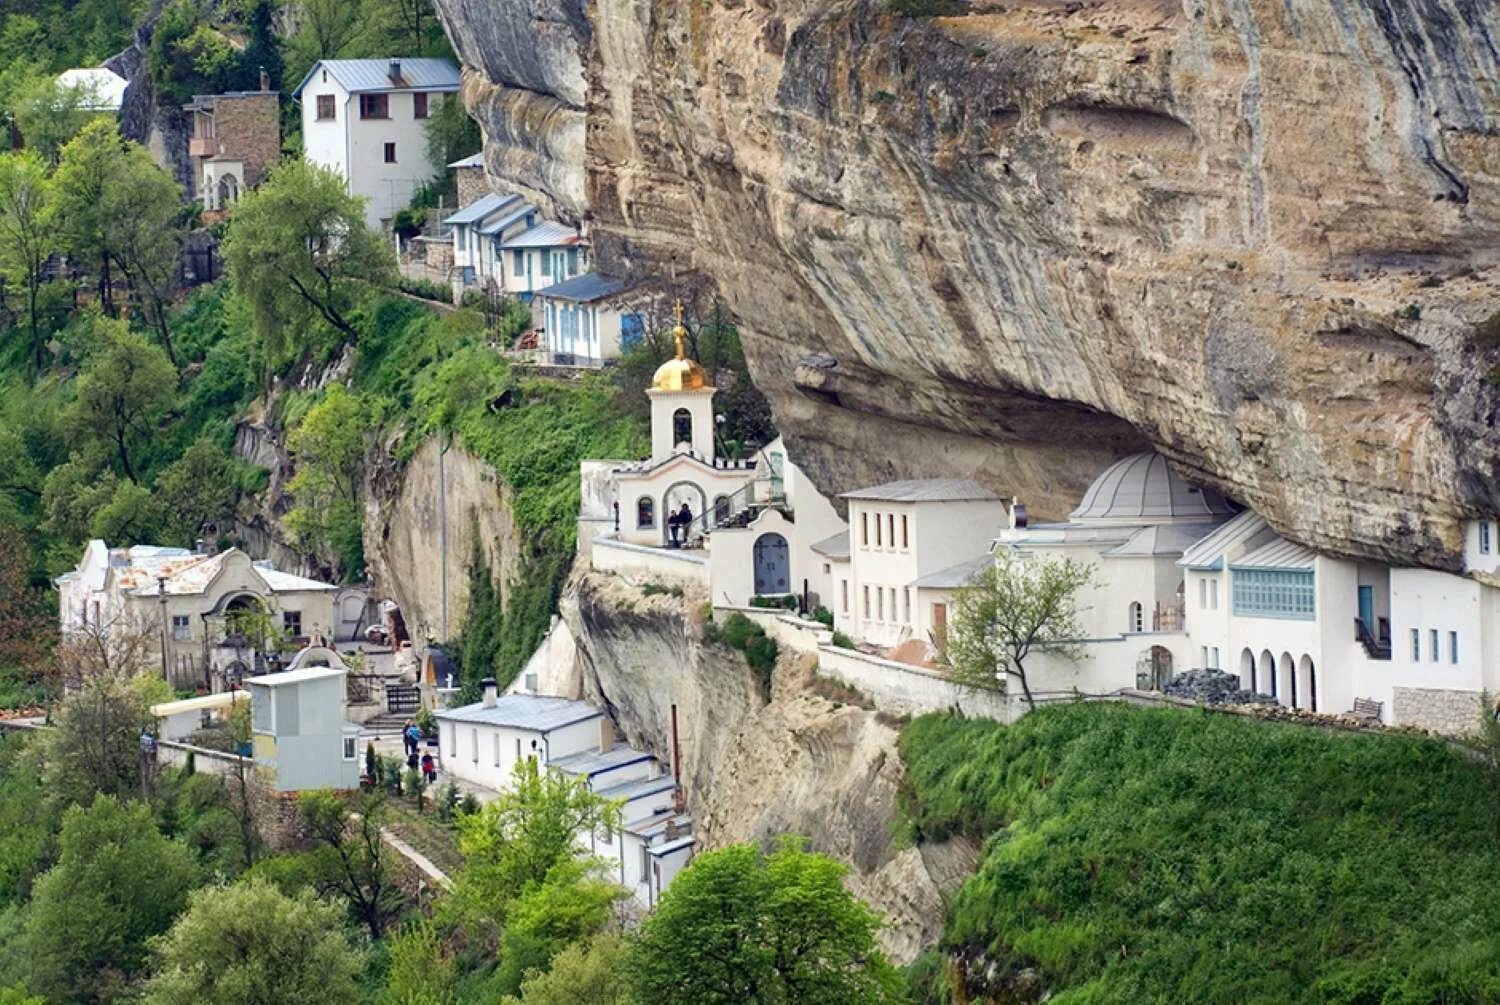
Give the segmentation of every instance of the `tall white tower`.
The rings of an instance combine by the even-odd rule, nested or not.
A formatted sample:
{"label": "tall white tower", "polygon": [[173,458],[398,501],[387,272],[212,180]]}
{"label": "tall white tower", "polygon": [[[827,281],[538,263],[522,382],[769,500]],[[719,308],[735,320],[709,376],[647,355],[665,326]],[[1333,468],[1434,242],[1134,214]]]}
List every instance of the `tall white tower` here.
{"label": "tall white tower", "polygon": [[709,384],[704,368],[686,355],[686,330],[682,323],[683,307],[680,300],[675,304],[676,322],[674,333],[677,356],[658,367],[647,393],[651,400],[652,460],[659,461],[670,457],[684,444],[703,460],[712,463],[715,456],[712,400],[717,390]]}

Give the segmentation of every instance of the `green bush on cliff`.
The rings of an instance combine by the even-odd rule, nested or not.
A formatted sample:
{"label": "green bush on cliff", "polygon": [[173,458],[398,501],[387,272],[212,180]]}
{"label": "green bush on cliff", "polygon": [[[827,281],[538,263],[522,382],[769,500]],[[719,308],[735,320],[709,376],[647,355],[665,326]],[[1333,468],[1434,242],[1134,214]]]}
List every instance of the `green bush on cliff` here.
{"label": "green bush on cliff", "polygon": [[1424,739],[1343,734],[1195,712],[1083,703],[1035,711],[1013,726],[936,714],[913,721],[900,738],[909,784],[908,813],[925,841],[960,835],[986,842],[982,863],[951,904],[943,947],[965,958],[984,956],[1016,1001],[1051,992],[1050,1002],[1159,1001],[1396,1002],[1491,1001],[1500,996],[1500,902],[1492,893],[1500,874],[1500,815],[1485,768],[1440,743]]}

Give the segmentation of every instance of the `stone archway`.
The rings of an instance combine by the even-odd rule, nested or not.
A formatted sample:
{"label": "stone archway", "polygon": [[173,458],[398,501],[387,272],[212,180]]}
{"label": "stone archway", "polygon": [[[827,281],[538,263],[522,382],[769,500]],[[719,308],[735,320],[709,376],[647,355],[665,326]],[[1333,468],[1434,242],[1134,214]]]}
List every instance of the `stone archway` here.
{"label": "stone archway", "polygon": [[1279,700],[1276,676],[1276,663],[1275,658],[1269,650],[1263,650],[1259,658],[1259,676],[1261,692]]}
{"label": "stone archway", "polygon": [[1294,709],[1299,707],[1299,700],[1296,666],[1292,656],[1284,651],[1280,658],[1277,681],[1280,700]]}
{"label": "stone archway", "polygon": [[1136,664],[1137,686],[1144,690],[1161,690],[1173,677],[1173,658],[1171,652],[1164,647],[1154,645],[1142,651],[1138,656]]}
{"label": "stone archway", "polygon": [[693,535],[701,536],[703,523],[700,519],[705,511],[707,497],[703,489],[695,483],[687,481],[673,483],[663,494],[662,511],[658,519],[661,529],[663,545],[671,545],[673,538],[674,520],[679,517],[683,504],[687,505],[692,519],[688,526],[679,528],[678,540],[687,545]]}
{"label": "stone archway", "polygon": [[753,546],[754,592],[760,596],[790,593],[789,547],[786,540],[780,533],[765,533],[757,538]]}
{"label": "stone archway", "polygon": [[1255,656],[1250,648],[1244,648],[1241,655],[1239,675],[1240,687],[1253,693],[1257,691],[1257,680]]}
{"label": "stone archway", "polygon": [[1315,664],[1309,654],[1303,654],[1298,662],[1297,673],[1298,686],[1301,690],[1302,702],[1300,706],[1314,712],[1318,711],[1318,705]]}

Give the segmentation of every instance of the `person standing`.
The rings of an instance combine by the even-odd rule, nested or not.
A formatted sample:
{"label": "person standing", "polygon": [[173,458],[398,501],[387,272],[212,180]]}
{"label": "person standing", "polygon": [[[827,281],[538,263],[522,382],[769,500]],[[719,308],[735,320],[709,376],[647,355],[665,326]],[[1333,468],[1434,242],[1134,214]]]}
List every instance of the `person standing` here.
{"label": "person standing", "polygon": [[430,752],[424,754],[421,759],[421,768],[423,777],[427,784],[431,785],[436,783],[437,773],[435,762]]}

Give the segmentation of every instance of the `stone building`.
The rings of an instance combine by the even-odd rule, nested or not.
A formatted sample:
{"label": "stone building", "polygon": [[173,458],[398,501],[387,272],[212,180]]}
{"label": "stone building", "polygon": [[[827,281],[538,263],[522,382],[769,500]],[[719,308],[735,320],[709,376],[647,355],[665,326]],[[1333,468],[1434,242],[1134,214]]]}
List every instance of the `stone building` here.
{"label": "stone building", "polygon": [[281,149],[279,95],[270,89],[267,75],[261,72],[261,90],[196,96],[184,108],[192,117],[189,152],[193,168],[193,197],[202,203],[207,220],[221,217],[245,192],[258,186],[279,158]]}

